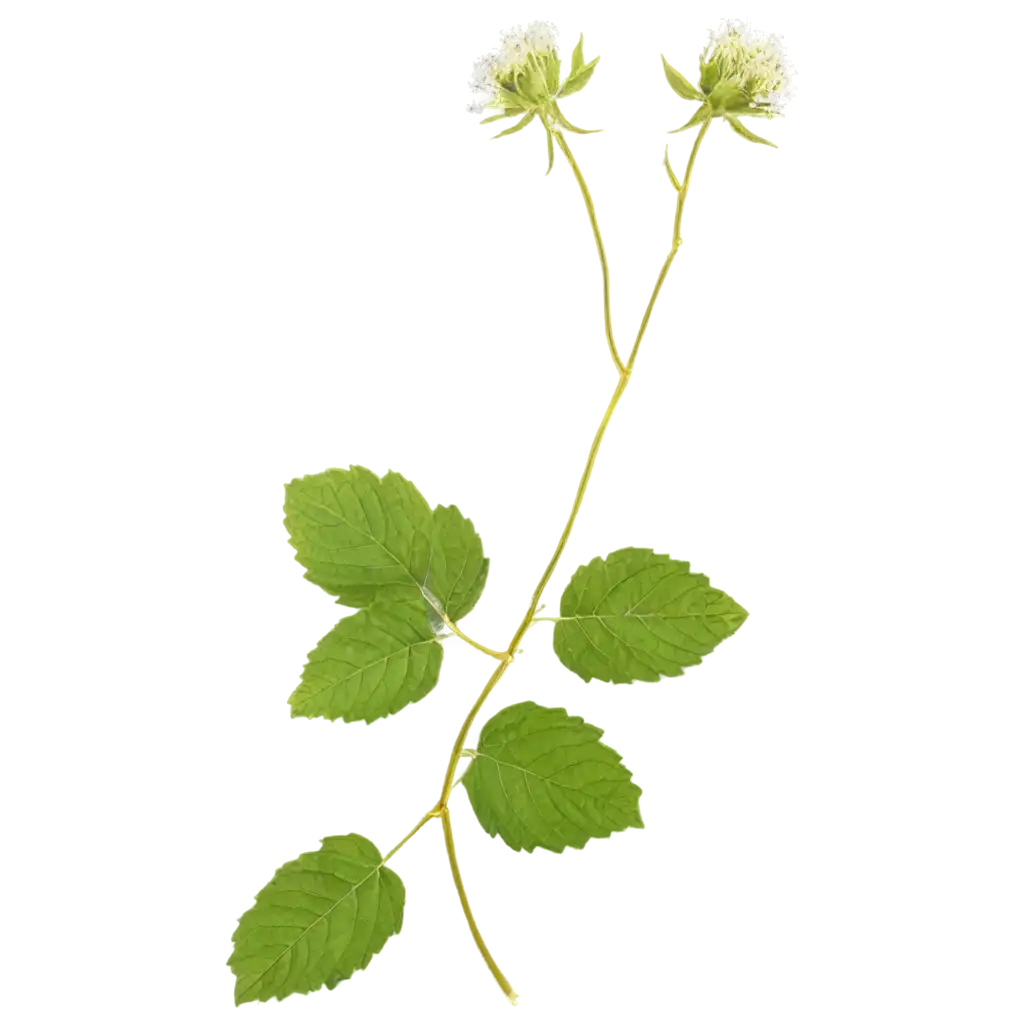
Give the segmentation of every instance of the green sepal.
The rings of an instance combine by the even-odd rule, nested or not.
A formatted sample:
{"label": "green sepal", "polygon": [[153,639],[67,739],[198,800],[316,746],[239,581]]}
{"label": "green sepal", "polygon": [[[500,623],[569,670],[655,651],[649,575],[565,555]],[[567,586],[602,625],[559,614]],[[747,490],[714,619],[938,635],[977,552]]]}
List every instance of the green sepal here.
{"label": "green sepal", "polygon": [[508,103],[512,103],[517,108],[522,111],[533,111],[537,103],[529,99],[519,90],[503,84],[500,88],[502,98]]}
{"label": "green sepal", "polygon": [[558,59],[553,53],[546,53],[541,56],[541,62],[544,69],[544,83],[546,87],[546,91],[549,96],[553,96],[558,90],[558,84],[561,79],[559,72]]}
{"label": "green sepal", "polygon": [[731,80],[726,80],[718,83],[707,98],[707,101],[716,113],[734,113],[750,108],[751,102],[749,94],[737,83]]}
{"label": "green sepal", "polygon": [[703,92],[710,93],[721,80],[722,76],[722,68],[717,60],[706,60],[700,67],[700,87]]}
{"label": "green sepal", "polygon": [[481,120],[478,124],[484,124],[491,123],[497,120],[513,116],[523,113],[523,109],[521,108],[512,107],[505,110],[504,112],[490,116]]}
{"label": "green sepal", "polygon": [[568,96],[575,92],[579,92],[590,80],[594,73],[594,70],[597,66],[597,60],[592,60],[587,66],[565,80],[558,92],[559,97],[564,96]]}
{"label": "green sepal", "polygon": [[533,120],[536,115],[535,111],[530,111],[516,124],[492,137],[492,139],[500,138],[522,130],[526,126]]}
{"label": "green sepal", "polygon": [[673,67],[664,57],[662,61],[665,66],[665,76],[670,86],[677,92],[686,99],[702,100],[705,96],[693,82],[677,68]]}
{"label": "green sepal", "polygon": [[578,73],[583,67],[583,33],[581,32],[572,41],[572,48],[569,54],[569,78]]}
{"label": "green sepal", "polygon": [[553,167],[554,155],[553,134],[551,130],[545,126],[547,138],[548,166],[545,175],[546,177],[550,173]]}
{"label": "green sepal", "polygon": [[567,120],[556,102],[552,102],[552,107],[560,125],[572,133],[579,134],[588,134],[597,133],[604,130],[587,130],[581,129],[571,123]]}
{"label": "green sepal", "polygon": [[707,102],[703,102],[698,107],[678,128],[673,128],[672,133],[674,134],[679,131],[686,131],[687,128],[691,128],[695,125],[707,120],[713,114]]}
{"label": "green sepal", "polygon": [[735,133],[754,142],[759,142],[763,145],[769,145],[774,149],[775,143],[771,139],[763,138],[743,126],[735,115],[726,113],[725,118],[729,123]]}

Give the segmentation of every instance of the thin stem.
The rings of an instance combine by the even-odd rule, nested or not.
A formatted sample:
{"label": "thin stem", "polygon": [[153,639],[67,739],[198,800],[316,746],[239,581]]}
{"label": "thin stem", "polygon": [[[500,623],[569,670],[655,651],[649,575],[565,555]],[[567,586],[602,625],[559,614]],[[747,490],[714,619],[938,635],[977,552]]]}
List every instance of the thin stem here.
{"label": "thin stem", "polygon": [[465,740],[479,711],[506,671],[523,636],[533,623],[542,594],[554,571],[566,546],[587,489],[601,444],[612,416],[629,381],[638,351],[655,303],[681,242],[680,228],[681,216],[697,151],[710,124],[709,118],[702,126],[693,146],[683,181],[677,196],[672,247],[659,275],[627,364],[622,366],[611,335],[608,295],[607,264],[589,193],[578,168],[560,132],[553,133],[574,170],[590,215],[604,274],[606,323],[610,349],[620,373],[618,381],[592,443],[569,517],[556,547],[533,593],[530,604],[506,651],[463,722],[453,746],[436,810],[440,812],[453,877],[468,924],[479,949],[494,976],[511,1002],[515,1003],[516,995],[488,951],[471,912],[457,863],[447,803],[453,788],[456,769],[463,752]]}
{"label": "thin stem", "polygon": [[453,746],[439,804],[444,806],[450,793],[457,763],[467,735],[478,712],[512,661],[512,655],[529,626],[544,590],[565,548],[583,500],[604,435],[618,402],[628,383],[629,377],[625,372],[620,377],[591,446],[583,474],[578,486],[573,506],[554,553],[550,559],[535,590],[529,607],[510,643],[501,664],[497,667],[465,719]]}
{"label": "thin stem", "polygon": [[428,602],[444,623],[454,634],[475,648],[498,660],[502,660],[505,656],[504,652],[499,652],[485,646],[472,639],[460,630],[458,626],[449,618],[444,609],[433,595],[424,588],[422,591],[424,599]]}
{"label": "thin stem", "polygon": [[386,864],[389,860],[393,860],[398,854],[403,846],[407,844],[411,839],[419,833],[420,829],[424,827],[435,818],[440,817],[440,812],[436,807],[432,807],[429,812],[417,821],[397,843],[385,854],[384,859],[381,863]]}
{"label": "thin stem", "polygon": [[582,193],[595,240],[602,271],[605,330],[609,348],[615,366],[621,375],[625,370],[617,349],[612,332],[610,305],[610,281],[608,264],[593,202],[588,187],[561,131],[555,130],[551,132],[570,165]]}
{"label": "thin stem", "polygon": [[691,151],[682,184],[678,190],[674,221],[672,246],[660,272],[640,326],[637,337],[626,365],[626,374],[631,372],[656,301],[681,243],[681,217],[697,152],[704,137],[711,123],[709,116],[702,124]]}
{"label": "thin stem", "polygon": [[441,817],[447,851],[453,878],[464,913],[475,942],[489,969],[509,1001],[512,1005],[516,1004],[518,996],[499,968],[489,951],[477,926],[470,907],[458,864],[454,845],[454,841],[448,808],[444,807],[441,812]]}
{"label": "thin stem", "polygon": [[501,657],[506,651],[500,650],[496,647],[488,647],[486,644],[474,639],[468,633],[464,633],[448,616],[441,612],[441,617],[444,621],[444,625],[452,631],[456,636],[461,638],[472,647],[492,657]]}

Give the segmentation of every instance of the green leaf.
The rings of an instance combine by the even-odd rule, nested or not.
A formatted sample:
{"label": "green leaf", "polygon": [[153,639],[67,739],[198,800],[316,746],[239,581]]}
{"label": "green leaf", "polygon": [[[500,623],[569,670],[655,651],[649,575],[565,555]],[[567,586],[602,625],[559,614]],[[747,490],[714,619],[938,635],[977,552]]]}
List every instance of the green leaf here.
{"label": "green leaf", "polygon": [[516,132],[520,131],[534,119],[535,115],[535,111],[530,111],[516,124],[492,137],[494,139],[509,135]]}
{"label": "green leaf", "polygon": [[300,685],[289,698],[293,717],[323,718],[370,722],[397,712],[407,705],[419,701],[436,686],[442,660],[442,646],[436,637],[423,600],[376,603],[340,621],[309,654]]}
{"label": "green leaf", "polygon": [[308,993],[325,985],[330,989],[368,965],[371,959],[401,927],[406,890],[398,875],[382,865],[382,857],[372,842],[357,834],[324,838],[320,851],[305,854],[279,868],[268,885],[257,895],[255,904],[241,918],[232,938],[235,949],[228,963],[236,977],[235,1004],[281,998],[294,993]]}
{"label": "green leaf", "polygon": [[703,93],[692,85],[677,71],[671,65],[670,66],[662,54],[664,72],[667,80],[673,90],[684,99],[703,101],[704,97]]}
{"label": "green leaf", "polygon": [[625,548],[610,554],[607,559],[597,558],[577,570],[561,598],[560,619],[554,627],[554,650],[564,665],[588,682],[592,678],[619,683],[657,680],[663,676],[679,676],[685,668],[699,664],[702,658],[741,626],[748,613],[726,594],[711,587],[706,576],[690,572],[689,564],[645,549]]}
{"label": "green leaf", "polygon": [[381,479],[364,467],[354,466],[347,470],[335,469],[293,480],[286,488],[285,521],[297,559],[306,569],[305,577],[336,597],[339,603],[362,608],[384,595],[401,597],[420,593],[430,564],[430,549],[433,524],[430,507],[416,488],[399,474],[390,472]]}
{"label": "green leaf", "polygon": [[554,153],[553,134],[551,130],[545,126],[547,138],[547,145],[548,165],[545,177],[552,171],[554,160]]}
{"label": "green leaf", "polygon": [[557,94],[557,98],[563,98],[579,91],[585,87],[592,76],[600,57],[571,72],[569,76],[564,80]]}
{"label": "green leaf", "polygon": [[603,731],[558,708],[545,708],[528,701],[503,709],[484,725],[473,761],[462,779],[476,816],[490,836],[499,835],[512,849],[532,852],[537,846],[557,853],[569,846],[581,849],[590,838],[607,838],[612,832],[643,827],[638,805],[641,789],[631,782],[631,774],[621,763],[620,755],[599,741]]}
{"label": "green leaf", "polygon": [[439,506],[432,511],[434,530],[432,541],[430,562],[426,580],[426,588],[452,621],[457,621],[470,612],[477,602],[484,588],[489,568],[489,560],[483,556],[482,542],[471,521],[464,517],[456,506]]}
{"label": "green leaf", "polygon": [[504,118],[510,116],[508,112],[504,112],[487,117],[478,122],[481,125],[490,123]]}

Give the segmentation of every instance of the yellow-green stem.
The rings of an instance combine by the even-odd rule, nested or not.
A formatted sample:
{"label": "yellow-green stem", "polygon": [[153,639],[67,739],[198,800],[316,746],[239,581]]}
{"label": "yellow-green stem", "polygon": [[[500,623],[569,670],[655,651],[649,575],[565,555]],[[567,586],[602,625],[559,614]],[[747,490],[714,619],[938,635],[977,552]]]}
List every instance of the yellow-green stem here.
{"label": "yellow-green stem", "polygon": [[470,645],[493,658],[500,660],[504,658],[504,652],[496,651],[483,645],[466,635],[449,617],[439,602],[426,588],[422,588],[423,597],[430,605],[448,628],[456,635]]}
{"label": "yellow-green stem", "polygon": [[574,174],[583,197],[595,240],[602,271],[605,331],[610,352],[617,370],[621,373],[625,371],[613,337],[610,306],[610,281],[608,264],[593,202],[587,185],[561,131],[555,130],[548,134],[553,135],[559,147],[565,156]]}
{"label": "yellow-green stem", "polygon": [[682,183],[678,190],[673,229],[673,237],[671,249],[662,267],[643,317],[635,342],[626,365],[627,374],[631,372],[656,301],[681,243],[681,220],[683,208],[688,191],[696,155],[712,121],[709,116],[702,124],[691,151]]}
{"label": "yellow-green stem", "polygon": [[448,807],[444,807],[441,812],[441,817],[447,851],[453,878],[466,919],[478,949],[508,1000],[515,1006],[518,997],[511,985],[502,973],[488,949],[474,919],[462,879],[456,856]]}
{"label": "yellow-green stem", "polygon": [[627,385],[656,300],[681,243],[681,218],[697,151],[710,125],[710,118],[702,125],[693,145],[682,184],[678,190],[671,249],[660,272],[643,318],[628,361],[625,365],[621,363],[611,334],[607,264],[591,198],[580,171],[560,132],[553,133],[574,172],[583,195],[594,232],[605,282],[606,327],[610,350],[619,372],[619,379],[592,443],[570,514],[556,547],[533,593],[529,607],[500,661],[463,722],[453,747],[445,774],[441,796],[435,809],[440,811],[450,865],[465,916],[477,945],[494,977],[511,1002],[515,1003],[516,996],[488,950],[472,915],[457,863],[447,803],[453,787],[456,769],[469,731],[479,711],[511,663],[519,642],[531,624],[544,590],[552,575],[565,548],[584,498],[602,441],[612,416]]}

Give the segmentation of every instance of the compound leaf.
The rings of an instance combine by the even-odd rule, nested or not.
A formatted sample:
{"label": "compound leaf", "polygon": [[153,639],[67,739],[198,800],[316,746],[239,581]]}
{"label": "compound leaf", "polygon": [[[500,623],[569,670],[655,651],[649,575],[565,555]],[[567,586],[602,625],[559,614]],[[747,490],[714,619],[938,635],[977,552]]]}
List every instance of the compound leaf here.
{"label": "compound leaf", "polygon": [[289,699],[293,716],[316,717],[370,722],[394,713],[424,697],[436,686],[442,660],[442,646],[436,638],[425,603],[421,600],[378,602],[340,621],[317,645],[309,655],[300,684]]}
{"label": "compound leaf", "polygon": [[298,478],[286,485],[285,522],[297,559],[306,569],[306,578],[337,598],[339,603],[362,608],[381,596],[419,596],[428,571],[433,526],[430,507],[416,488],[398,473],[390,472],[381,478],[363,467],[355,466]]}
{"label": "compound leaf", "polygon": [[586,681],[595,678],[616,683],[658,680],[661,676],[680,676],[684,668],[694,666],[743,623],[748,613],[726,594],[711,587],[707,577],[690,572],[689,564],[646,549],[625,548],[578,568],[561,598],[560,617],[554,628],[554,650],[564,665]]}
{"label": "compound leaf", "polygon": [[483,554],[482,542],[471,521],[465,518],[456,506],[438,506],[432,511],[434,528],[430,562],[426,585],[433,598],[453,621],[457,621],[470,612],[483,592],[490,562]]}
{"label": "compound leaf", "polygon": [[599,741],[603,731],[558,708],[547,708],[528,701],[504,708],[483,726],[473,760],[462,781],[481,826],[492,836],[499,835],[512,849],[532,852],[537,846],[557,853],[569,846],[581,849],[590,838],[603,838],[629,827],[643,828],[638,804],[641,793],[616,752]]}
{"label": "compound leaf", "polygon": [[372,842],[356,834],[324,838],[320,851],[304,854],[278,869],[268,885],[257,894],[255,905],[243,914],[232,938],[235,950],[227,962],[236,976],[235,1003],[282,998],[294,993],[308,993],[325,985],[330,989],[368,965],[371,959],[402,926],[405,890],[399,876],[382,864],[382,857]]}

